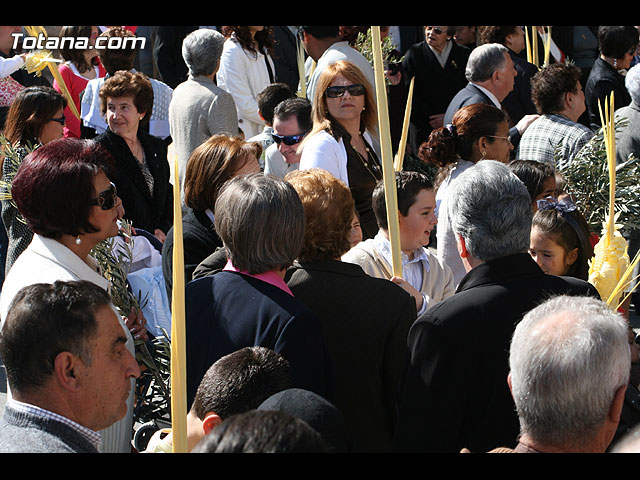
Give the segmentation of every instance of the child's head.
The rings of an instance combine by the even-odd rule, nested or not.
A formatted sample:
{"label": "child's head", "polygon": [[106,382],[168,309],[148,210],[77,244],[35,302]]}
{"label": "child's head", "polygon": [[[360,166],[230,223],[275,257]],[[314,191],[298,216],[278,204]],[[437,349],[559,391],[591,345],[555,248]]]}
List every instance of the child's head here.
{"label": "child's head", "polygon": [[[420,247],[428,245],[430,238],[430,234],[437,222],[435,214],[435,191],[429,178],[422,173],[410,171],[401,171],[396,173],[397,205],[398,203],[401,250],[405,252],[410,252]],[[385,194],[383,181],[380,181],[375,188],[372,197],[373,209],[380,229],[388,231]]]}
{"label": "child's head", "polygon": [[555,197],[556,183],[556,175],[553,167],[549,163],[530,160],[514,160],[508,165],[511,170],[526,186],[532,201],[532,207],[534,214],[537,210],[537,200],[549,197]]}
{"label": "child's head", "polygon": [[577,208],[570,202],[557,202],[553,200],[539,202],[539,208],[533,218],[529,251],[532,257],[545,273],[553,275],[565,275],[588,280],[588,261],[593,255],[593,249],[589,239],[590,233],[589,228],[584,218]]}
{"label": "child's head", "polygon": [[266,125],[273,126],[274,111],[278,104],[285,100],[295,97],[294,93],[288,85],[284,83],[272,83],[263,89],[256,97],[260,116],[264,120]]}

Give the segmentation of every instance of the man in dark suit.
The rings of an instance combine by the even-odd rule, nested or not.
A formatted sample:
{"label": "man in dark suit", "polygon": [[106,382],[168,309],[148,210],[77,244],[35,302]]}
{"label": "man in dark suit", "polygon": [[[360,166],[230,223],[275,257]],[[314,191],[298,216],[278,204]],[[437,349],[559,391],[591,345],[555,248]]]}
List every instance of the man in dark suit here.
{"label": "man in dark suit", "polygon": [[[468,84],[456,94],[446,110],[444,121],[445,125],[451,123],[454,114],[461,108],[468,105],[479,103],[494,105],[498,108],[502,109],[501,103],[514,88],[514,82],[517,72],[506,47],[495,43],[481,45],[474,49],[469,56],[465,73]],[[516,147],[522,135],[530,123],[537,119],[539,115],[526,115],[515,125],[510,128],[509,137],[512,144]]]}
{"label": "man in dark suit", "polygon": [[297,59],[297,50],[298,40],[296,27],[292,26],[272,26],[275,42],[273,59],[275,66],[275,77],[276,81],[286,83],[294,93],[299,90],[299,75]]}
{"label": "man in dark suit", "polygon": [[507,382],[509,345],[515,326],[526,313],[549,296],[561,294],[598,296],[597,291],[587,282],[573,278],[545,275],[528,253],[532,214],[530,198],[523,184],[505,165],[495,161],[485,160],[462,174],[450,188],[454,189],[448,209],[461,257],[467,271],[454,295],[433,306],[414,323],[408,337],[411,360],[403,389],[394,441],[395,451],[458,452],[464,447],[474,452],[486,452],[498,446],[516,446],[519,424]]}

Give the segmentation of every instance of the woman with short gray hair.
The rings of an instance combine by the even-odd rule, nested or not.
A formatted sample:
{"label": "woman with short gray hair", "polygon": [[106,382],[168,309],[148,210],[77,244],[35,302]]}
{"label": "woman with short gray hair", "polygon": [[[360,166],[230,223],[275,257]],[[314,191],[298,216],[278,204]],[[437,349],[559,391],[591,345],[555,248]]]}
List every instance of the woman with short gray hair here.
{"label": "woman with short gray hair", "polygon": [[209,366],[223,356],[246,346],[260,346],[272,349],[290,362],[293,387],[309,389],[320,395],[325,395],[327,377],[325,347],[319,322],[315,315],[296,299],[284,281],[284,273],[300,252],[305,228],[304,210],[300,198],[291,185],[279,178],[258,173],[235,177],[225,184],[216,201],[214,216],[216,230],[227,251],[228,262],[222,271],[192,281],[186,286],[187,401],[192,401],[201,379]]}
{"label": "woman with short gray hair", "polygon": [[175,88],[169,108],[169,119],[174,151],[178,157],[179,171],[178,178],[180,183],[182,198],[184,198],[184,177],[188,160],[195,149],[213,135],[218,134],[238,135],[238,122],[235,103],[230,94],[215,84],[214,79],[219,68],[224,38],[219,32],[209,29],[198,29],[187,35],[182,44],[182,56],[189,70],[189,78]]}

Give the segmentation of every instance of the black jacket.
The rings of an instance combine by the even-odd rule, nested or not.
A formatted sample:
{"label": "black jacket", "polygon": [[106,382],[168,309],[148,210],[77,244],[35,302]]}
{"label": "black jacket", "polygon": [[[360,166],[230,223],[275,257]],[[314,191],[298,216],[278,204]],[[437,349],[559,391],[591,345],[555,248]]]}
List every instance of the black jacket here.
{"label": "black jacket", "polygon": [[342,412],[353,441],[354,452],[389,451],[396,417],[398,390],[408,356],[406,340],[409,329],[416,317],[416,307],[414,299],[400,287],[387,280],[368,276],[359,265],[333,260],[326,260],[310,263],[296,264],[287,272],[288,278],[287,283],[296,298],[306,305],[317,316],[320,321],[333,376],[327,399]]}
{"label": "black jacket", "polygon": [[153,196],[150,192],[138,162],[131,152],[124,139],[109,130],[98,136],[94,140],[105,147],[112,156],[115,164],[115,171],[111,180],[115,184],[125,210],[124,217],[130,220],[135,228],[141,228],[153,234],[156,228],[166,233],[173,224],[173,189],[169,181],[170,177],[170,171],[167,156],[167,148],[162,140],[139,129],[138,137],[142,143],[149,168],[154,180]]}
{"label": "black jacket", "polygon": [[527,312],[549,297],[560,294],[599,296],[595,287],[585,281],[574,278],[546,275],[526,252],[483,263],[472,269],[460,282],[456,294],[433,306],[414,323],[409,334],[408,343],[411,354],[411,362],[405,382],[394,443],[394,451],[458,453],[464,447],[473,452],[486,452],[499,446],[515,447],[519,431],[519,421],[507,382],[509,347],[515,326]]}
{"label": "black jacket", "polygon": [[602,111],[605,112],[604,105],[605,97],[608,101],[611,92],[614,92],[614,109],[616,110],[631,104],[631,98],[625,85],[625,77],[620,74],[616,69],[601,58],[598,58],[594,63],[585,87],[585,98],[590,124],[596,128],[601,126],[600,113],[599,114],[598,102],[602,103]]}

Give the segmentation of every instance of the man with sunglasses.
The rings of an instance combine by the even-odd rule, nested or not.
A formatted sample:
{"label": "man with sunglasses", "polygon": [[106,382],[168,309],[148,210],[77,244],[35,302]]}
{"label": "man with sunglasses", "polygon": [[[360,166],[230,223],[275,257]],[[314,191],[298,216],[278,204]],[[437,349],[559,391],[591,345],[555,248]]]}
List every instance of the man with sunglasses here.
{"label": "man with sunglasses", "polygon": [[267,150],[265,154],[265,174],[270,174],[283,178],[286,174],[299,168],[300,156],[298,149],[302,140],[312,127],[311,104],[307,99],[295,97],[279,103],[274,112],[272,137],[274,142]]}

